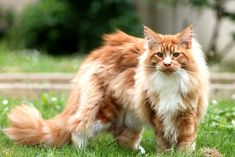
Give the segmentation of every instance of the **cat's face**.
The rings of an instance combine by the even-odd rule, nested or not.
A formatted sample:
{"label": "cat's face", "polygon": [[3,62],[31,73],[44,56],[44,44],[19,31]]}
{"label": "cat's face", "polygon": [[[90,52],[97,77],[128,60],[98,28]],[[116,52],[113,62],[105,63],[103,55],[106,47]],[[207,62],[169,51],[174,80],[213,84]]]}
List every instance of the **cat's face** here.
{"label": "cat's face", "polygon": [[179,33],[175,35],[165,35],[154,33],[153,31],[146,27],[144,27],[145,41],[145,45],[148,50],[148,56],[146,62],[149,66],[152,66],[155,70],[163,72],[167,74],[170,74],[176,71],[181,68],[184,68],[191,59],[191,54],[190,54],[192,38],[192,27],[190,26],[186,28],[186,29]]}

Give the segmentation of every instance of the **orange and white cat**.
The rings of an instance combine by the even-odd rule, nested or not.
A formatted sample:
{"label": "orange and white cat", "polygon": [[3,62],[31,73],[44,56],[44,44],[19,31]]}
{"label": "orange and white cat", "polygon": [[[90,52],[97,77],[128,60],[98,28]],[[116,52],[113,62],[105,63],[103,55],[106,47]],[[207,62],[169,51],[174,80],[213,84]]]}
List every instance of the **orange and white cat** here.
{"label": "orange and white cat", "polygon": [[99,133],[105,131],[110,132],[115,138],[120,145],[131,148],[135,150],[140,149],[143,154],[144,150],[140,145],[140,141],[143,125],[147,123],[152,125],[155,131],[156,137],[157,149],[158,153],[163,152],[175,145],[179,150],[190,151],[195,149],[196,130],[197,126],[207,110],[208,82],[208,72],[203,53],[198,43],[192,36],[192,25],[176,35],[163,35],[155,33],[147,27],[144,27],[144,39],[131,36],[119,31],[113,34],[104,36],[104,42],[103,46],[93,51],[84,62],[73,81],[73,88],[64,111],[60,114],[53,118],[48,120],[43,120],[40,113],[33,107],[25,105],[16,107],[9,115],[10,127],[5,129],[5,133],[13,140],[18,143],[33,144],[61,145],[65,143],[73,142],[77,147],[81,148],[85,146],[90,139]]}

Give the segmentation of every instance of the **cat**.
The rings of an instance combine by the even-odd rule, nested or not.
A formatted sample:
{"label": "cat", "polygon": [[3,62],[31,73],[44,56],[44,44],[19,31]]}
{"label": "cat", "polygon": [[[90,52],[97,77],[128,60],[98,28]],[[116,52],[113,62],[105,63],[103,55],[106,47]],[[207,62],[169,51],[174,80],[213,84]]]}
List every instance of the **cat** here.
{"label": "cat", "polygon": [[192,25],[175,35],[164,35],[156,33],[144,25],[144,38],[140,38],[128,35],[123,32],[119,31],[112,34],[107,34],[103,36],[104,41],[103,46],[93,51],[86,59],[72,82],[73,87],[66,106],[62,113],[48,120],[43,120],[41,115],[37,109],[31,106],[24,105],[18,106],[10,112],[9,117],[10,126],[4,130],[7,136],[17,143],[33,145],[38,144],[44,144],[56,146],[72,142],[79,148],[83,148],[87,145],[89,140],[99,133],[104,131],[111,133],[119,145],[136,150],[140,150],[143,154],[145,151],[140,144],[141,135],[145,124],[150,124],[155,131],[157,152],[161,153],[166,151],[175,145],[180,151],[193,151],[195,148],[196,128],[206,112],[208,103],[208,72],[203,53],[199,44],[192,36]]}

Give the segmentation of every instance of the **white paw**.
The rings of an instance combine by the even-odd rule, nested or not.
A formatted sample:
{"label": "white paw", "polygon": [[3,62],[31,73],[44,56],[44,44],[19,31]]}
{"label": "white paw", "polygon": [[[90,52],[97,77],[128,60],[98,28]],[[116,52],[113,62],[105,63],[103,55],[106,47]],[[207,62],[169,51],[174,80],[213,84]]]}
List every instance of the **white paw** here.
{"label": "white paw", "polygon": [[191,150],[194,151],[196,147],[196,142],[194,141],[191,145]]}
{"label": "white paw", "polygon": [[145,149],[141,146],[139,146],[138,149],[139,150],[141,154],[146,154],[146,153]]}
{"label": "white paw", "polygon": [[80,134],[74,133],[72,133],[72,141],[77,148],[81,149],[86,147],[88,142],[88,138],[85,136]]}

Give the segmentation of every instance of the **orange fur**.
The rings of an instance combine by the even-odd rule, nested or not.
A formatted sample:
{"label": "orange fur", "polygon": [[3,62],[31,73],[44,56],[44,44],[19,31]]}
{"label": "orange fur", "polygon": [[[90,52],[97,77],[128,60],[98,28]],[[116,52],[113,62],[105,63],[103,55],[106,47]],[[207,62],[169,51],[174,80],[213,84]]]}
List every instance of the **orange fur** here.
{"label": "orange fur", "polygon": [[[181,150],[186,151],[191,151],[195,149],[196,132],[196,128],[206,111],[208,103],[207,101],[208,93],[208,73],[204,57],[199,45],[192,37],[192,27],[190,26],[183,31],[175,35],[167,35],[165,36],[154,33],[149,28],[145,28],[146,44],[146,50],[145,55],[142,56],[137,69],[138,75],[136,76],[136,89],[137,93],[135,98],[136,100],[136,109],[139,116],[146,121],[150,122],[155,129],[157,140],[157,150],[160,154],[175,145]],[[179,54],[173,54],[177,52]]]}
{"label": "orange fur", "polygon": [[[104,41],[104,45],[100,48],[93,51],[84,62],[73,81],[73,88],[66,106],[63,112],[54,118],[47,120],[43,120],[40,114],[35,108],[23,105],[15,108],[9,115],[10,124],[9,128],[5,129],[6,134],[13,140],[19,143],[30,144],[39,144],[44,143],[50,145],[60,145],[71,141],[79,147],[85,146],[88,140],[100,132],[107,131],[113,134],[119,144],[134,149],[140,149],[139,143],[144,122],[147,122],[153,126],[156,134],[158,151],[161,152],[169,148],[175,143],[180,150],[188,150],[196,137],[196,127],[206,110],[207,104],[207,90],[208,79],[206,66],[204,61],[203,54],[195,54],[202,53],[196,42],[191,40],[192,28],[188,27],[184,31],[174,35],[166,35],[156,34],[145,26],[145,39],[134,37],[126,34],[120,31],[103,37]],[[168,108],[164,108],[165,99],[169,97],[161,91],[175,95],[176,101],[176,105],[173,98],[169,100],[176,109],[169,111],[173,113],[169,115],[164,111]],[[165,90],[168,86],[168,78],[170,83],[174,81],[179,83],[179,87],[169,88],[169,91]],[[179,56],[172,54],[175,52],[180,52]],[[196,43],[197,48],[193,48]],[[158,88],[164,89],[159,91]],[[164,54],[158,54],[160,52]]]}

